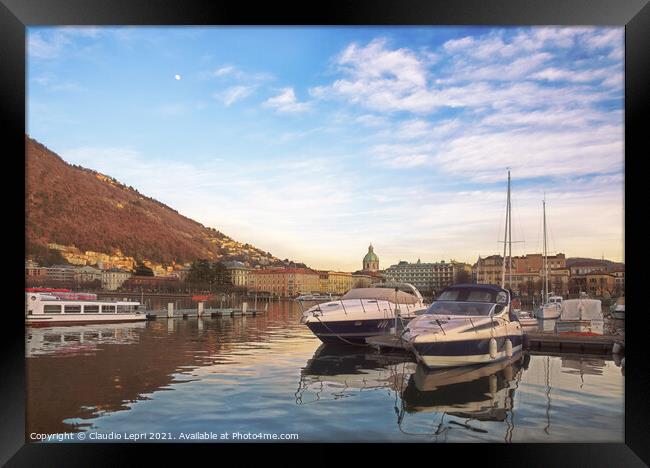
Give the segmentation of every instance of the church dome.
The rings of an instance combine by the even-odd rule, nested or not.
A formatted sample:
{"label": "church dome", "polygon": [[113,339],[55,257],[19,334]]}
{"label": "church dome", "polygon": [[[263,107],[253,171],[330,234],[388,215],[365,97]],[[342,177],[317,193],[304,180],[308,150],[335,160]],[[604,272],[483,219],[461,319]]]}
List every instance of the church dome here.
{"label": "church dome", "polygon": [[368,247],[368,252],[365,256],[363,260],[364,264],[372,262],[379,262],[378,256],[374,253],[372,244]]}

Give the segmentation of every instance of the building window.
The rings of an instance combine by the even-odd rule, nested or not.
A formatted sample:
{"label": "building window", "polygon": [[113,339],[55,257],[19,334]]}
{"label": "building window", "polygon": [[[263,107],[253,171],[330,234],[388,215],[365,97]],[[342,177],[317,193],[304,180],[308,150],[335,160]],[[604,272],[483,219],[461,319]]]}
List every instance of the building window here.
{"label": "building window", "polygon": [[61,313],[61,305],[44,305],[44,313],[48,314],[55,313]]}

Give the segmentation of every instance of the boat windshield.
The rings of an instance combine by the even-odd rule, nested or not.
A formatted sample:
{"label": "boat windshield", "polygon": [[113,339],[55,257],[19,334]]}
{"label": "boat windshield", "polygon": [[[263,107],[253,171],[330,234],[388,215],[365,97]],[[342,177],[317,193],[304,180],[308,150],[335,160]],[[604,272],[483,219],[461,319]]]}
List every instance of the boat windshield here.
{"label": "boat windshield", "polygon": [[425,313],[435,315],[452,315],[475,316],[488,316],[495,305],[493,303],[479,302],[467,302],[445,301],[436,301],[431,304]]}

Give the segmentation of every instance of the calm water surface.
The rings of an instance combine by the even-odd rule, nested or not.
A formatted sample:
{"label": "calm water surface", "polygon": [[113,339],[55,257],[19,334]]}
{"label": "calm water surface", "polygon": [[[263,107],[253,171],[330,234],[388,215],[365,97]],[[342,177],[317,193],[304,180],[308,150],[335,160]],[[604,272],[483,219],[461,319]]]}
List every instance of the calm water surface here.
{"label": "calm water surface", "polygon": [[624,375],[610,356],[594,357],[579,355],[524,355],[504,364],[434,372],[422,369],[406,354],[379,354],[366,347],[324,346],[299,322],[300,310],[295,302],[270,303],[267,314],[255,317],[156,320],[135,325],[129,324],[27,329],[27,439],[31,433],[58,433],[93,434],[160,432],[176,437],[199,432],[299,434],[299,441],[598,442],[623,442]]}

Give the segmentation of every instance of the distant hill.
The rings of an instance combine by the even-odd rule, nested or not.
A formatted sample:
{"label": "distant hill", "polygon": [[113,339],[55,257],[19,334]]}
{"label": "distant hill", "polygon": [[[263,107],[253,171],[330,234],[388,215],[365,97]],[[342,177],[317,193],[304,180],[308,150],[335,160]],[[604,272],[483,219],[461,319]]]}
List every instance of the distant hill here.
{"label": "distant hill", "polygon": [[148,261],[162,264],[185,263],[201,258],[213,260],[238,260],[254,265],[281,264],[282,262],[271,254],[253,246],[235,241],[214,228],[206,227],[158,201],[146,196],[108,176],[86,168],[69,164],[56,154],[33,139],[26,137],[26,233],[27,255],[48,251],[48,243],[77,247],[81,252],[90,251],[133,257],[139,261]]}
{"label": "distant hill", "polygon": [[623,268],[625,263],[615,262],[608,260],[578,257],[566,258],[566,264],[568,268],[577,263],[584,262],[592,262],[600,264],[604,264],[606,267],[608,272],[610,272],[617,268]]}

